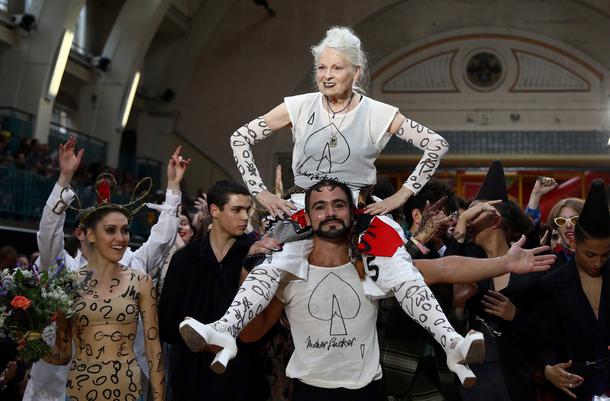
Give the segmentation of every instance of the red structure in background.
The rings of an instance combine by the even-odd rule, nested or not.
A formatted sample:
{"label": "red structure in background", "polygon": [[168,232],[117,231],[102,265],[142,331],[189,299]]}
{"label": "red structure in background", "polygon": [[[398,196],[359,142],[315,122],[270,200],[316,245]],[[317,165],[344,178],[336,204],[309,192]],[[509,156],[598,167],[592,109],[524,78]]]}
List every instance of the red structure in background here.
{"label": "red structure in background", "polygon": [[[555,178],[559,185],[557,188],[542,198],[540,206],[542,214],[542,221],[545,221],[551,209],[559,200],[571,197],[575,197],[584,199],[589,188],[590,184],[593,179],[603,179],[607,184],[610,183],[610,172],[587,171],[582,173],[574,172],[540,171],[525,171],[511,172],[506,172],[507,185],[510,198],[525,208],[529,199],[531,191],[537,178],[542,175]],[[465,172],[458,172],[456,178],[455,187],[457,193],[468,200],[475,196],[485,175]],[[444,177],[451,179],[451,176]]]}
{"label": "red structure in background", "polygon": [[592,180],[597,179],[603,179],[608,185],[610,182],[610,173],[604,172],[593,172],[589,171],[578,177],[574,177],[561,183],[556,189],[545,196],[541,201],[541,205],[542,219],[546,219],[551,209],[559,200],[570,197],[585,198],[590,186]]}
{"label": "red structure in background", "polygon": [[[505,173],[509,197],[525,209],[536,180],[539,176],[553,177],[559,184],[557,188],[542,198],[540,207],[542,214],[541,218],[544,223],[551,209],[558,200],[570,197],[585,198],[592,180],[599,178],[610,184],[610,171],[584,171],[566,170],[562,171],[550,170],[527,170],[511,171],[509,167],[505,167]],[[485,176],[485,171],[471,171],[459,170],[453,173],[447,172],[438,172],[435,177],[447,181],[455,190],[456,194],[468,200],[472,199],[476,195]],[[389,176],[395,186],[399,188],[407,177],[404,173],[381,173]]]}

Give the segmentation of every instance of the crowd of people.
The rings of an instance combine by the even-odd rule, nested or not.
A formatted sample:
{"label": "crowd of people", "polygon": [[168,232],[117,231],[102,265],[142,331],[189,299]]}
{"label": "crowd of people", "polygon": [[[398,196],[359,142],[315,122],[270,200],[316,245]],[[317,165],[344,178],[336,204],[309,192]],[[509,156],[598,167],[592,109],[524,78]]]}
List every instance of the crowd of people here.
{"label": "crowd of people", "polygon": [[[23,138],[15,151],[11,151],[11,133],[4,130],[0,136],[0,165],[6,169],[0,172],[0,184],[4,187],[14,187],[18,188],[16,192],[8,191],[0,192],[0,217],[11,219],[24,220],[33,219],[41,213],[43,204],[29,208],[23,204],[32,205],[29,200],[33,197],[46,195],[38,192],[48,184],[50,188],[55,177],[60,173],[59,154],[56,150],[49,151],[48,144],[41,144],[38,140],[30,138]],[[103,161],[94,162],[83,159],[72,180],[72,185],[77,188],[81,199],[87,203],[93,203],[95,195],[94,185],[97,177],[103,173],[111,174],[116,180],[118,185],[113,195],[117,202],[129,198],[134,187],[140,178],[128,169],[109,168]],[[197,209],[197,199],[201,197],[202,190],[198,189],[194,197],[186,191],[186,183],[182,182],[182,189],[183,196],[182,203],[184,208],[194,213]],[[134,242],[141,242],[143,236],[150,228],[151,217],[138,219],[137,236]],[[24,249],[16,244],[5,249],[8,254],[18,253],[22,266]],[[151,201],[159,204],[163,202],[163,192],[159,190],[151,194]],[[25,255],[31,264],[35,261],[37,252],[32,255]],[[25,175],[15,175],[14,172],[25,172]],[[23,202],[26,197],[29,202]],[[71,215],[70,220],[75,217]],[[76,251],[72,246],[70,249]]]}
{"label": "crowd of people", "polygon": [[11,149],[11,133],[8,131],[2,131],[0,138],[0,165],[24,171],[28,171],[46,177],[55,177],[58,172],[58,167],[56,159],[56,155],[49,151],[48,144],[42,144],[35,139],[27,138],[22,139],[17,149],[13,152]]}
{"label": "crowd of people", "polygon": [[[144,201],[139,197],[122,204],[110,202],[107,174],[95,181],[98,200],[91,208],[81,202],[73,189],[83,156],[72,137],[58,149],[59,178],[41,213],[35,266],[42,269],[60,257],[82,280],[72,319],[58,318],[53,351],[29,368],[3,354],[1,382],[6,399],[74,401],[87,400],[376,400],[399,401],[424,400],[590,400],[610,394],[610,210],[605,182],[593,181],[585,199],[565,198],[553,207],[546,222],[541,221],[540,200],[558,186],[551,177],[537,179],[525,210],[509,198],[501,161],[493,161],[475,198],[464,200],[446,183],[433,177],[449,145],[440,135],[402,115],[397,108],[365,97],[366,61],[358,38],[348,28],[330,28],[324,40],[312,48],[317,92],[288,98],[276,108],[238,129],[230,138],[235,159],[245,185],[226,180],[216,182],[197,200],[194,214],[181,207],[181,182],[190,163],[178,147],[168,160],[166,196],[161,204],[146,204],[160,213],[148,239],[135,252],[129,248],[129,222]],[[294,188],[270,192],[262,181],[252,155],[252,146],[285,126],[292,128]],[[421,149],[424,156],[398,191],[377,176],[374,161],[393,134]],[[63,234],[66,211],[75,208],[80,218],[72,230],[77,252],[67,252]]]}

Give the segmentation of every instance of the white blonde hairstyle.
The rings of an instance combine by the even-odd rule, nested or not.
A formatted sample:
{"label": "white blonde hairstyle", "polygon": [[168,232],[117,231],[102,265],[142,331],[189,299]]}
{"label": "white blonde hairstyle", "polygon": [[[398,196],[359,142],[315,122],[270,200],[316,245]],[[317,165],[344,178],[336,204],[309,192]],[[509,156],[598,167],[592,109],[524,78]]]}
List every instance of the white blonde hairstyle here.
{"label": "white blonde hairstyle", "polygon": [[362,48],[360,39],[356,36],[350,28],[339,26],[335,26],[327,30],[326,35],[322,41],[316,45],[311,47],[311,51],[314,58],[314,81],[315,79],[315,73],[321,53],[327,48],[331,48],[342,53],[352,65],[360,69],[360,73],[353,84],[353,88],[361,93],[365,94],[369,79],[368,66],[366,56]]}

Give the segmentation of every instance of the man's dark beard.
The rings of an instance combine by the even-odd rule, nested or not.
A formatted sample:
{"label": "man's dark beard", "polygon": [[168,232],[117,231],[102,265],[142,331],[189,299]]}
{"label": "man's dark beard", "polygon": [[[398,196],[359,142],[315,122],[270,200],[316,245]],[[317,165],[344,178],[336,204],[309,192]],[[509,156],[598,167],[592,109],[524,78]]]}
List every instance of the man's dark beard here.
{"label": "man's dark beard", "polygon": [[[338,239],[342,239],[347,238],[350,229],[342,220],[335,218],[328,218],[323,221],[319,224],[318,229],[313,231],[314,235],[326,239],[332,239],[330,240]],[[328,222],[332,222],[336,225],[340,225],[340,228],[334,228],[327,230],[322,230],[322,226]]]}

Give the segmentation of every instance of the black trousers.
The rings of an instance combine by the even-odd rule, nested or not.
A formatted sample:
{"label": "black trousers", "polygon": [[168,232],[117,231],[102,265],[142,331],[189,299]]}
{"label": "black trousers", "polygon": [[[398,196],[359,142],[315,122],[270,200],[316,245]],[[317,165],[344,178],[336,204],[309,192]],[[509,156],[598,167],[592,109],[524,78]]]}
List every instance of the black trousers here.
{"label": "black trousers", "polygon": [[374,381],[359,389],[348,389],[343,387],[331,389],[312,386],[306,384],[298,380],[293,380],[293,386],[292,401],[377,401],[381,400],[381,392],[382,388],[380,380]]}

